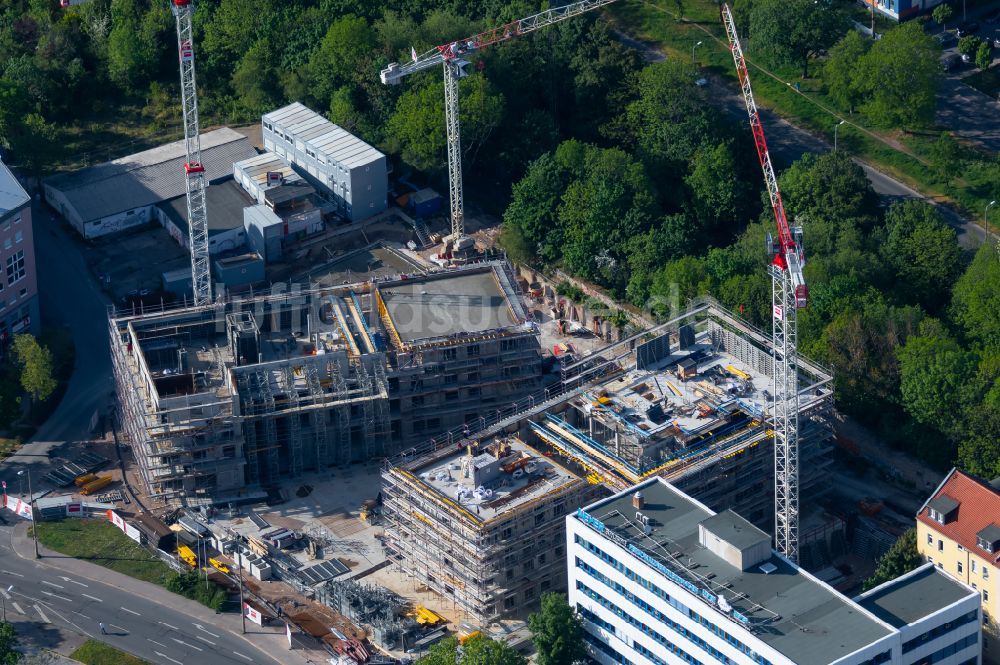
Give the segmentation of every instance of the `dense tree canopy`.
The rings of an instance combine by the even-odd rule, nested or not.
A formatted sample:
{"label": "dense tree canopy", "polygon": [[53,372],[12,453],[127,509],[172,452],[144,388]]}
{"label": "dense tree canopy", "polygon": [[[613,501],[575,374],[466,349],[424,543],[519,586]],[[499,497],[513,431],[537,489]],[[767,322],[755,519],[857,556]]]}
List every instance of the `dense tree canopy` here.
{"label": "dense tree canopy", "polygon": [[583,660],[586,654],[582,637],[583,633],[581,619],[568,604],[566,594],[546,593],[541,596],[541,607],[539,611],[531,614],[528,621],[533,643],[537,651],[539,665],[572,665]]}
{"label": "dense tree canopy", "polygon": [[864,582],[863,588],[866,591],[898,577],[918,567],[924,562],[918,551],[916,541],[916,528],[911,528],[905,532],[879,560],[874,574]]}
{"label": "dense tree canopy", "polygon": [[808,78],[809,60],[834,44],[844,31],[847,22],[838,7],[828,0],[820,2],[813,0],[754,0],[749,11],[749,26],[753,51],[761,54],[776,64],[788,63],[797,65],[801,68],[803,78]]}

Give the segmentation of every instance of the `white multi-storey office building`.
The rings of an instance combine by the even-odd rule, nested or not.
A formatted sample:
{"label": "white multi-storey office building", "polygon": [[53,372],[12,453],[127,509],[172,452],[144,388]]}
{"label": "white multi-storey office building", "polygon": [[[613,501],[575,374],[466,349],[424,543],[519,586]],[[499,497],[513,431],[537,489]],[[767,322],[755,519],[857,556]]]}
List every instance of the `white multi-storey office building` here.
{"label": "white multi-storey office building", "polygon": [[337,213],[351,222],[368,218],[387,209],[388,183],[386,156],[368,144],[300,103],[296,102],[262,116],[262,137],[265,149],[285,159],[313,184],[332,197]]}
{"label": "white multi-storey office building", "polygon": [[658,477],[616,495],[590,505],[567,517],[569,601],[583,618],[588,652],[601,665],[882,665],[980,665],[980,600],[976,591],[936,571],[931,563],[851,600],[771,550],[771,537],[730,510],[717,514]]}

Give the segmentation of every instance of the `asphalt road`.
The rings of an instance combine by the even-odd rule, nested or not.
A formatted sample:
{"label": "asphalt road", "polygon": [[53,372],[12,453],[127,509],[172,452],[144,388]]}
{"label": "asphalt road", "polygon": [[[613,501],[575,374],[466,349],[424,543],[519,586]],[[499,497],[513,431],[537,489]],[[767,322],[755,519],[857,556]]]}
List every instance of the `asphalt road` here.
{"label": "asphalt road", "polygon": [[[196,622],[189,615],[114,586],[66,573],[41,561],[20,558],[13,550],[11,543],[12,526],[9,520],[0,526],[0,591],[8,618],[15,621],[22,620],[44,627],[51,626],[92,637],[161,665],[220,665],[256,663],[271,665],[278,662],[243,639],[217,627]],[[100,635],[99,622],[105,623],[107,635]]]}
{"label": "asphalt road", "polygon": [[55,412],[37,431],[30,441],[14,456],[2,463],[0,474],[8,478],[24,467],[30,469],[36,492],[46,487],[41,478],[50,466],[59,466],[62,462],[51,462],[44,455],[71,461],[82,449],[76,444],[89,438],[90,422],[96,410],[107,408],[114,387],[109,353],[106,300],[95,283],[77,244],[82,241],[71,236],[75,232],[54,218],[36,201],[32,210],[41,310],[46,325],[67,326],[72,332],[76,348],[76,365],[65,394]]}

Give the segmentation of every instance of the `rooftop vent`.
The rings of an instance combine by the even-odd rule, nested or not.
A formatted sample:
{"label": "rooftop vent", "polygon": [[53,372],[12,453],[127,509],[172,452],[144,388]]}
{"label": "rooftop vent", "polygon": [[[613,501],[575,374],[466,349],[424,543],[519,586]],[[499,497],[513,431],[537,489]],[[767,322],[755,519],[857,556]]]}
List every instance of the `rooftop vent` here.
{"label": "rooftop vent", "polygon": [[765,575],[769,575],[777,571],[779,569],[773,563],[767,562],[759,567],[760,571],[764,573]]}

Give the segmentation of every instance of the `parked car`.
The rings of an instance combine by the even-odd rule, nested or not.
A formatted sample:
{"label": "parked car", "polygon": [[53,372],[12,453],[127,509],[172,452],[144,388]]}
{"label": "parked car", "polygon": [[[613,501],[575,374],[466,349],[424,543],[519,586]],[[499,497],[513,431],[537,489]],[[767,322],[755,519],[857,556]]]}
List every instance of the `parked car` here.
{"label": "parked car", "polygon": [[956,43],[957,39],[954,34],[945,31],[935,35],[935,38],[940,44],[944,49]]}
{"label": "parked car", "polygon": [[947,72],[956,69],[962,61],[957,54],[949,54],[942,57],[941,62],[943,70]]}
{"label": "parked car", "polygon": [[969,35],[976,33],[980,29],[980,25],[976,22],[972,22],[956,28],[956,36],[960,38]]}

